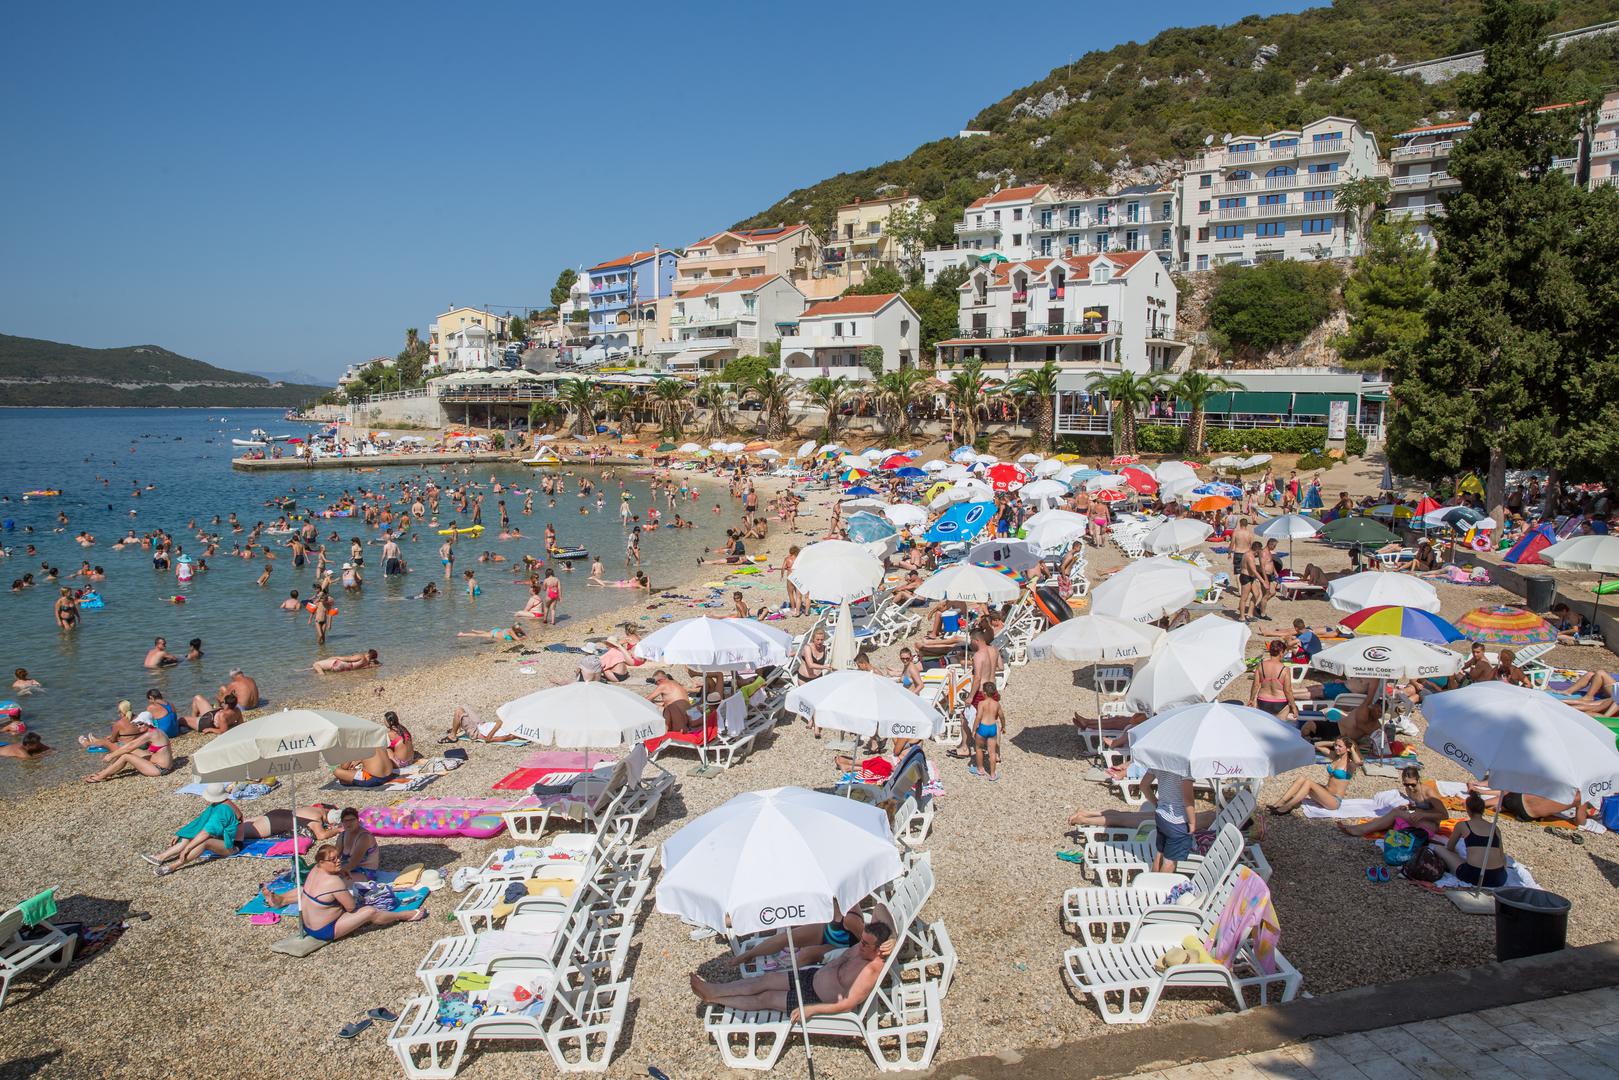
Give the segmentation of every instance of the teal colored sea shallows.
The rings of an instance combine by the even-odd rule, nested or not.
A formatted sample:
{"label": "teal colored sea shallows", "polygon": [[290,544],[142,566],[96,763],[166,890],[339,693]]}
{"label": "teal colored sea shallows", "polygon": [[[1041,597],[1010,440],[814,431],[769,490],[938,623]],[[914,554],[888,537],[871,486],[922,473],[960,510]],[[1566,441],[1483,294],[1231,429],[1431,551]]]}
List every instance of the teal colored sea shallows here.
{"label": "teal colored sea shallows", "polygon": [[[11,670],[23,666],[48,689],[20,699],[26,721],[59,751],[36,763],[0,762],[0,792],[20,790],[93,764],[73,740],[80,731],[107,727],[121,698],[138,704],[154,685],[182,710],[194,693],[212,696],[234,665],[250,671],[271,700],[303,697],[316,682],[309,664],[319,656],[377,648],[388,668],[494,648],[489,642],[455,638],[456,631],[509,625],[528,594],[513,572],[522,554],[541,555],[545,523],[554,522],[561,545],[580,545],[602,555],[609,579],[624,577],[625,537],[616,510],[621,479],[639,511],[649,506],[646,479],[624,469],[600,486],[606,506],[573,495],[575,476],[552,508],[541,495],[525,517],[520,495],[492,493],[492,478],[506,487],[536,485],[539,475],[525,466],[449,466],[254,474],[231,469],[232,438],[247,438],[252,428],[302,436],[312,429],[282,422],[275,410],[0,409],[0,520],[12,524],[0,537],[11,556],[0,561],[6,634],[0,640],[0,699],[10,699]],[[228,555],[247,533],[233,534],[226,519],[234,511],[246,530],[280,516],[267,502],[290,494],[301,510],[329,505],[342,495],[430,477],[442,487],[471,482],[484,496],[485,537],[458,544],[455,581],[444,582],[434,535],[404,546],[411,574],[383,580],[379,534],[354,518],[319,522],[334,572],[348,557],[351,536],[366,542],[364,589],[357,595],[333,587],[339,611],[325,649],[317,648],[305,614],[277,610],[294,587],[306,598],[313,582],[313,564],[296,571],[282,549],[265,588],[255,584],[266,563]],[[699,528],[654,530],[642,542],[642,562],[656,585],[660,568],[688,565],[736,515],[712,513],[719,488],[680,508]],[[222,537],[208,570],[183,587],[136,545],[110,550],[130,527],[143,534],[162,526],[193,556],[202,554],[192,522]],[[58,589],[44,580],[46,565],[58,568],[66,585],[84,561],[105,568],[104,610],[84,612],[79,630],[59,632],[52,611]],[[626,590],[585,587],[589,563],[581,560],[564,580],[564,629],[590,627],[591,616],[621,605],[634,595]],[[191,638],[203,639],[205,659],[154,673],[141,668],[145,652],[158,634],[182,657]],[[498,541],[498,500],[502,497],[523,539]],[[475,569],[483,595],[466,597],[460,571]],[[444,591],[436,600],[411,599],[431,579]],[[39,584],[19,594],[8,590],[27,571]],[[24,490],[55,488],[61,497],[22,499]],[[486,549],[507,557],[499,564],[474,561]],[[97,539],[87,550],[74,540],[82,529]],[[182,606],[168,600],[181,592],[188,598]],[[454,511],[441,502],[441,521]]]}

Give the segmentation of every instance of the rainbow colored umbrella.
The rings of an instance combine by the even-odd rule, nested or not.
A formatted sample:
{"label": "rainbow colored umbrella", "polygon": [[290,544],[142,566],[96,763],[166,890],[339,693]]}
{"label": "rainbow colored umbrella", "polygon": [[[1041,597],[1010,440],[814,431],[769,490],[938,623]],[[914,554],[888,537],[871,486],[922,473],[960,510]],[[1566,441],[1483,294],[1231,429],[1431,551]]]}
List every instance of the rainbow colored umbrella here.
{"label": "rainbow colored umbrella", "polygon": [[857,481],[872,474],[867,470],[856,468],[849,468],[841,474],[840,480],[845,483],[849,483]]}
{"label": "rainbow colored umbrella", "polygon": [[1361,636],[1395,636],[1442,645],[1461,639],[1467,636],[1456,626],[1439,616],[1413,607],[1394,605],[1382,605],[1363,609],[1342,619],[1341,624]]}
{"label": "rainbow colored umbrella", "polygon": [[1028,577],[1026,573],[1012,568],[1004,564],[998,563],[994,564],[979,564],[990,570],[1000,573],[1020,585],[1028,584]]}
{"label": "rainbow colored umbrella", "polygon": [[1503,605],[1479,607],[1468,612],[1458,620],[1456,625],[1461,635],[1472,641],[1512,648],[1518,648],[1557,641],[1557,632],[1551,625],[1537,615],[1525,609]]}

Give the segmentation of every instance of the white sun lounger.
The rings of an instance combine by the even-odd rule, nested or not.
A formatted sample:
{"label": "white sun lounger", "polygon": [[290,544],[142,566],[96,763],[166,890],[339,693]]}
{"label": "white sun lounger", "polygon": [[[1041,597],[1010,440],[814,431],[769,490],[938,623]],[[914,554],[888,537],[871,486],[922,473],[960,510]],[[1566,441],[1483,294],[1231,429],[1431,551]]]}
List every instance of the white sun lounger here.
{"label": "white sun lounger", "polygon": [[[1137,829],[1124,830],[1101,830],[1096,839],[1088,840],[1085,849],[1085,866],[1102,886],[1123,887],[1130,885],[1137,876],[1149,870],[1155,860],[1157,849],[1155,833],[1148,832],[1145,839],[1137,839]],[[1244,790],[1237,793],[1219,810],[1210,827],[1218,833],[1227,823],[1239,827],[1253,816],[1257,803],[1251,791]],[[1261,854],[1247,856],[1264,865],[1255,867],[1267,880],[1271,869]],[[1180,861],[1189,868],[1203,858],[1195,855]]]}
{"label": "white sun lounger", "polygon": [[[1138,874],[1128,888],[1097,886],[1068,889],[1061,902],[1065,926],[1078,932],[1086,945],[1109,944],[1126,937],[1139,924],[1152,922],[1160,916],[1168,920],[1190,914],[1194,920],[1218,902],[1218,888],[1230,879],[1244,846],[1241,832],[1233,825],[1224,825],[1211,849],[1190,875],[1150,873]],[[1166,904],[1168,894],[1182,883],[1190,883],[1194,904]]]}
{"label": "white sun lounger", "polygon": [[54,970],[65,968],[72,962],[77,938],[69,936],[47,920],[42,920],[29,931],[21,907],[17,905],[0,914],[0,1008],[4,1005],[12,980],[31,969]]}

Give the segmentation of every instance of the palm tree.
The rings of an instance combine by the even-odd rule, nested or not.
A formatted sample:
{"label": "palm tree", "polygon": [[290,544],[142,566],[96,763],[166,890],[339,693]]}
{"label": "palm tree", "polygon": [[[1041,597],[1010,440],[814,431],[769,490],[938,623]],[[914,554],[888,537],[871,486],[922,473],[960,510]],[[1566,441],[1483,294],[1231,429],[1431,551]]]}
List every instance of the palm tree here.
{"label": "palm tree", "polygon": [[982,360],[971,358],[952,374],[946,388],[946,401],[951,413],[951,431],[953,439],[959,436],[964,445],[976,444],[979,419],[987,414],[986,400],[989,380],[982,375]]}
{"label": "palm tree", "polygon": [[769,371],[751,380],[742,388],[743,394],[759,401],[762,407],[761,424],[764,437],[772,440],[781,438],[786,425],[787,414],[793,397],[799,389],[798,382],[792,377],[779,371]]}
{"label": "palm tree", "polygon": [[1194,369],[1181,374],[1168,389],[1175,397],[1190,404],[1191,416],[1187,429],[1186,448],[1187,454],[1198,454],[1203,451],[1206,434],[1206,406],[1210,398],[1217,394],[1240,390],[1242,385],[1223,376]]}
{"label": "palm tree", "polygon": [[1032,402],[1036,408],[1036,439],[1041,447],[1049,450],[1055,446],[1055,397],[1058,390],[1058,378],[1061,370],[1056,363],[1048,360],[1041,368],[1023,372],[1008,386],[1007,390],[1022,402]]}
{"label": "palm tree", "polygon": [[557,402],[551,399],[544,399],[531,403],[529,411],[529,422],[531,432],[539,425],[549,429],[562,411]]}
{"label": "palm tree", "polygon": [[414,328],[407,328],[405,332],[405,345],[406,351],[413,351],[419,343],[419,329]]}
{"label": "palm tree", "polygon": [[1105,395],[1117,417],[1117,426],[1114,432],[1114,450],[1116,455],[1130,455],[1136,453],[1136,435],[1139,410],[1148,405],[1154,394],[1163,390],[1162,380],[1156,375],[1137,375],[1127,370],[1116,374],[1094,373],[1089,378],[1089,388]]}
{"label": "palm tree", "polygon": [[681,437],[692,391],[691,385],[677,378],[665,378],[659,380],[650,391],[663,421],[663,432],[669,439],[677,439]]}
{"label": "palm tree", "polygon": [[577,434],[587,436],[592,433],[594,425],[594,411],[599,397],[595,382],[582,378],[568,378],[558,383],[558,398],[567,410],[572,414],[574,427]]}
{"label": "palm tree", "polygon": [[730,407],[731,401],[729,388],[718,373],[701,376],[696,391],[697,402],[708,410],[707,434],[713,438],[717,438],[725,433],[731,423]]}
{"label": "palm tree", "polygon": [[634,397],[629,389],[622,387],[615,387],[605,392],[602,396],[602,400],[607,417],[617,422],[620,428],[623,428],[625,414],[630,411],[634,404]]}
{"label": "palm tree", "polygon": [[885,428],[888,434],[910,433],[911,425],[910,410],[919,398],[918,386],[929,378],[928,373],[916,368],[908,367],[885,373],[877,379],[879,415],[883,417]]}
{"label": "palm tree", "polygon": [[806,395],[810,401],[825,410],[825,440],[830,441],[835,440],[839,421],[838,410],[846,402],[849,391],[848,380],[843,376],[835,377],[817,376],[806,384]]}

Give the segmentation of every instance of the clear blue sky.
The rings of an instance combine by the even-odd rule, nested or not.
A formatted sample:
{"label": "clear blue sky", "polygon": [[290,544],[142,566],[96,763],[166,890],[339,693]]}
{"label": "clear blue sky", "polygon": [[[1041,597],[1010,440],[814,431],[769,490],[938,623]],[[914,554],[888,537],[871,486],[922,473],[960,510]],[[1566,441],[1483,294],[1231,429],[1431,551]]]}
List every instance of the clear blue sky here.
{"label": "clear blue sky", "polygon": [[961,2],[672,3],[306,4],[67,3],[11,5],[6,60],[0,68],[0,126],[7,157],[0,178],[0,332],[101,347],[152,342],[230,369],[305,370],[331,378],[347,363],[398,350],[405,326],[425,327],[450,304],[544,305],[557,272],[650,245],[681,246],[765,207],[796,186],[903,155],[921,142],[957,131],[974,112],[1075,56],[1166,28],[1304,8],[1307,3],[1263,0],[1006,8]]}

